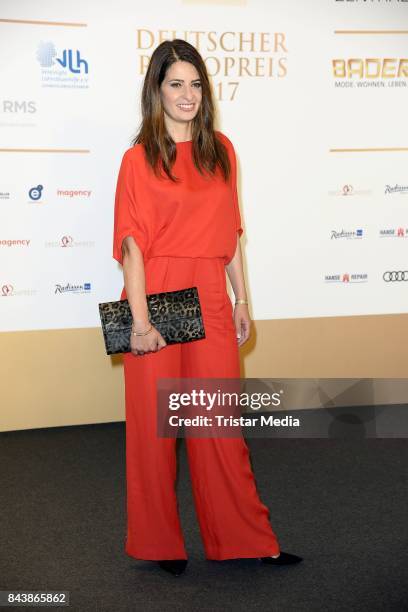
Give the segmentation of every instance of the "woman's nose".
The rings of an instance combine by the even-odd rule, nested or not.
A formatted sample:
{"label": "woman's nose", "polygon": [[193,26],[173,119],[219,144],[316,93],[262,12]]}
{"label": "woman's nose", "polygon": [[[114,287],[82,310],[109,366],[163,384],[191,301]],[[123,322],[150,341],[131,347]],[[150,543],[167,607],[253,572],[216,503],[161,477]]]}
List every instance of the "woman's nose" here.
{"label": "woman's nose", "polygon": [[194,91],[192,86],[190,86],[187,84],[188,85],[184,85],[184,91],[183,89],[184,98],[185,96],[187,102],[192,101],[194,98]]}

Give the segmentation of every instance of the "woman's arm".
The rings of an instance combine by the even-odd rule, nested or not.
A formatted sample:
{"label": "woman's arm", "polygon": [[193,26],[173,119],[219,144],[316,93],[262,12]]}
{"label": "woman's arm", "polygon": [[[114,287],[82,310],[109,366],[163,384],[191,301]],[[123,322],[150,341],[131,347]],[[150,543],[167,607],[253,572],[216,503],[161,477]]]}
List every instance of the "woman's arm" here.
{"label": "woman's arm", "polygon": [[[123,268],[124,283],[127,297],[132,314],[133,320],[132,330],[136,332],[144,332],[148,330],[150,325],[145,290],[145,276],[143,256],[141,251],[132,236],[126,236],[122,242]],[[166,346],[166,342],[156,328],[153,326],[151,331],[143,336],[139,336],[131,335],[131,349],[134,354],[143,354],[149,352],[155,352]]]}
{"label": "woman's arm", "polygon": [[124,283],[127,297],[133,318],[134,326],[137,331],[142,331],[147,329],[149,325],[147,302],[145,292],[145,277],[143,257],[141,251],[132,237],[128,236],[123,241],[122,246]]}
{"label": "woman's arm", "polygon": [[[240,241],[237,233],[237,244],[235,253],[232,259],[226,266],[226,270],[236,299],[242,299],[247,300],[247,295],[244,276]],[[234,321],[236,329],[238,341],[238,346],[242,345],[249,339],[251,320],[249,314],[248,306],[245,304],[236,304],[234,307]]]}

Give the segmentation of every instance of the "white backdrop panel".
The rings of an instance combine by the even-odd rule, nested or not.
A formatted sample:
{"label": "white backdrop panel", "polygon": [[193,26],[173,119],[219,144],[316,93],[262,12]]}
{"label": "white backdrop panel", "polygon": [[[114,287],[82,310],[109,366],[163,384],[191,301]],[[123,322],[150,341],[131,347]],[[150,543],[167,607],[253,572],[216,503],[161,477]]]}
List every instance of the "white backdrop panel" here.
{"label": "white backdrop panel", "polygon": [[[160,0],[150,3],[127,1],[14,2],[0,1],[0,19],[20,22],[0,21],[1,69],[0,128],[0,302],[2,331],[100,326],[97,303],[119,298],[123,282],[121,267],[111,258],[114,193],[120,160],[139,124],[139,102],[142,80],[141,55],[149,55],[159,42],[160,30],[196,42],[191,32],[202,31],[199,48],[210,69],[226,60],[233,66],[229,76],[222,67],[212,78],[219,112],[219,128],[233,140],[239,161],[239,184],[248,288],[254,319],[398,313],[406,311],[408,281],[384,282],[384,271],[404,271],[407,266],[408,226],[408,197],[407,150],[335,152],[331,149],[408,148],[408,130],[403,111],[406,105],[408,73],[396,78],[334,78],[332,59],[408,58],[408,35],[394,32],[408,28],[408,3],[356,3],[341,1],[250,0],[236,3]],[[55,51],[51,67],[41,66],[37,55],[40,43]],[[255,48],[238,48],[239,33],[254,34]],[[254,75],[257,57],[259,76],[238,75],[236,67],[243,58]],[[275,34],[280,45],[268,52],[260,49],[261,33],[273,43]],[[335,30],[387,30],[393,33],[339,34]],[[27,20],[80,24],[85,26],[27,24]],[[152,40],[148,50],[138,47],[138,31],[145,30],[142,41]],[[42,184],[41,198],[32,200],[28,192]],[[42,74],[58,74],[62,81],[42,81]],[[225,44],[235,44],[232,50],[221,49],[220,36],[226,31]],[[55,62],[63,57],[72,57],[71,69]],[[262,74],[271,59],[273,76]],[[390,230],[400,228],[400,237],[390,235]],[[214,32],[215,50],[207,33]],[[386,194],[387,184],[395,190]]]}

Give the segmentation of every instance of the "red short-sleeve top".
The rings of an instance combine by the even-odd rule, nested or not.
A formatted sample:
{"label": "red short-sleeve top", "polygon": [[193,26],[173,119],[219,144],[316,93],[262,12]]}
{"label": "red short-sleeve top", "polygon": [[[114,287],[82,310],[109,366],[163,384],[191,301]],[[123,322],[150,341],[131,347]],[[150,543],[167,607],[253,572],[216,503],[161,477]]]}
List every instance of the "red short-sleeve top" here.
{"label": "red short-sleeve top", "polygon": [[143,255],[144,261],[156,256],[203,257],[222,257],[228,264],[234,255],[237,244],[237,232],[240,237],[243,233],[237,193],[237,168],[234,148],[230,140],[220,132],[215,133],[226,146],[231,164],[231,175],[226,183],[218,166],[213,177],[201,175],[194,165],[192,157],[192,141],[176,143],[177,155],[172,171],[182,181],[175,183],[167,178],[157,178],[145,158],[143,145],[139,144],[127,150],[123,156],[117,181],[114,216],[113,257],[122,264],[121,243],[126,236],[133,236]]}

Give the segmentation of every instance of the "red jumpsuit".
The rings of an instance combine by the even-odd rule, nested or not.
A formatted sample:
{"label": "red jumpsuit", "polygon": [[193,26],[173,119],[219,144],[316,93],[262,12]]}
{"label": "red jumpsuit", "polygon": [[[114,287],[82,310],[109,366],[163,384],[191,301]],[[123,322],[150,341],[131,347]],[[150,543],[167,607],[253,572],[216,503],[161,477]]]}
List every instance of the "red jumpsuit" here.
{"label": "red jumpsuit", "polygon": [[[227,148],[232,168],[231,177],[226,184],[218,167],[214,178],[203,177],[193,165],[191,141],[177,143],[177,158],[172,171],[182,182],[175,184],[168,179],[156,178],[145,159],[143,145],[137,145],[125,152],[119,172],[115,201],[113,257],[122,264],[121,244],[125,236],[132,236],[143,253],[147,293],[175,290],[197,285],[203,316],[206,338],[188,343],[169,345],[157,352],[143,355],[124,354],[126,425],[127,534],[125,552],[134,558],[147,560],[188,559],[179,519],[175,489],[176,471],[175,438],[159,438],[156,429],[156,382],[158,378],[240,378],[239,355],[231,301],[227,293],[225,266],[233,258],[242,231],[236,184],[236,160],[233,145],[223,133],[216,133]],[[260,501],[250,464],[248,448],[243,437],[233,438],[185,438],[195,506],[206,558],[216,560],[259,557],[280,554],[279,544],[270,524],[268,508]],[[127,298],[125,286],[119,299]]]}

